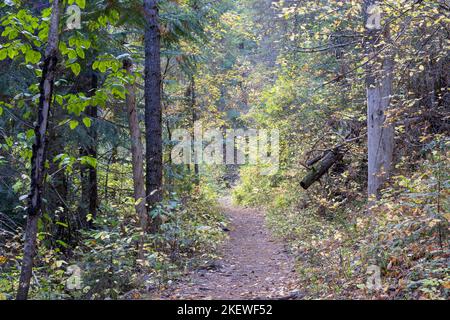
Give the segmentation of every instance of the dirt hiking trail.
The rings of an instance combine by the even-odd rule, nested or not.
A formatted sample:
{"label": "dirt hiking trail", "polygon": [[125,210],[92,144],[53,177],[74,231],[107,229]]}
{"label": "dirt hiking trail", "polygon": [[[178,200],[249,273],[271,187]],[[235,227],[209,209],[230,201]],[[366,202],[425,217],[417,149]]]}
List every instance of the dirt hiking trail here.
{"label": "dirt hiking trail", "polygon": [[230,300],[241,299],[301,299],[301,293],[296,290],[296,275],[293,258],[289,256],[280,242],[274,239],[265,225],[264,213],[260,210],[256,209],[237,207],[232,204],[231,198],[227,197],[220,200],[221,208],[229,220],[229,239],[225,241],[220,253],[221,259],[212,264],[208,269],[194,270],[182,280],[174,284],[170,288],[160,292],[156,299],[167,299],[171,300],[186,299],[197,299],[201,300],[214,299]]}

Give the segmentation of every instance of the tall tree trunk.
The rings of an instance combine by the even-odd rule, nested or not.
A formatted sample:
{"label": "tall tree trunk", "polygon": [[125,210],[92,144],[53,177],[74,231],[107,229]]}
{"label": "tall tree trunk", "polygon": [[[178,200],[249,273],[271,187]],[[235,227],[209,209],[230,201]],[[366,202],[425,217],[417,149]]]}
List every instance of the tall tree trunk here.
{"label": "tall tree trunk", "polygon": [[[98,194],[98,188],[97,167],[89,166],[89,212],[94,220],[97,216],[98,206],[99,205]],[[94,127],[89,128],[90,134],[92,140],[92,144],[88,147],[88,155],[93,158],[97,160],[97,149],[98,137],[97,130],[96,126],[92,126]],[[89,106],[88,109],[88,114],[91,119],[94,119],[93,124],[98,116],[98,110],[97,106]]]}
{"label": "tall tree trunk", "polygon": [[[381,40],[388,41],[389,37],[388,27],[386,26],[383,31],[375,25],[372,25],[374,12],[368,12],[369,8],[378,2],[374,0],[365,0],[364,5],[364,10],[366,29],[366,54],[371,61],[366,69],[367,107],[368,149],[368,199],[379,198],[379,192],[382,185],[387,179],[391,170],[393,157],[394,139],[394,127],[386,121],[386,113],[390,104],[390,98],[392,90],[392,80],[394,64],[392,59],[386,49],[380,53],[380,45]],[[381,68],[375,67],[381,63]]]}
{"label": "tall tree trunk", "polygon": [[44,61],[42,75],[40,83],[40,96],[38,110],[38,117],[35,129],[35,141],[32,148],[31,171],[31,181],[28,207],[27,211],[28,215],[25,233],[25,242],[18,291],[16,296],[17,300],[26,300],[28,297],[29,290],[34,258],[36,251],[37,225],[41,213],[42,203],[42,195],[45,171],[46,148],[47,143],[46,138],[50,109],[53,95],[53,90],[57,61],[59,34],[60,11],[59,0],[54,0],[52,6],[52,12],[49,31],[48,42],[44,57]]}
{"label": "tall tree trunk", "polygon": [[[136,97],[134,84],[130,82],[126,86],[127,93],[126,100],[131,141],[132,165],[133,169],[134,197],[136,202],[135,207],[136,212],[139,218],[142,235],[139,242],[138,257],[140,260],[144,260],[144,242],[145,238],[144,233],[146,232],[148,225],[148,217],[146,209],[146,203],[145,198],[146,196],[145,189],[143,161],[143,146],[141,140],[141,135],[136,106]],[[132,60],[124,60],[123,65],[124,69],[132,76]]]}
{"label": "tall tree trunk", "polygon": [[[87,218],[87,214],[90,214],[94,220],[97,216],[98,202],[98,189],[97,168],[90,165],[85,165],[80,168],[81,184],[82,193],[80,207],[80,214],[81,226],[85,228],[89,227],[93,224]],[[83,146],[80,150],[80,156],[86,156],[97,159],[97,141],[98,139],[97,130],[95,126],[95,121],[98,116],[98,110],[97,106],[88,106],[86,109],[86,115],[92,120],[92,124],[87,130],[89,140],[86,146]],[[97,75],[93,72],[78,80],[88,84],[87,93],[88,97],[93,96],[98,86],[98,82]]]}
{"label": "tall tree trunk", "polygon": [[[193,129],[192,138],[192,149],[193,157],[192,157],[194,164],[194,184],[198,186],[200,182],[199,161],[198,156],[196,151],[195,128],[195,123],[199,120],[199,116],[197,108],[196,93],[196,87],[194,75],[191,75],[190,80],[190,86],[188,92],[190,96],[190,106],[192,114],[192,131]],[[197,1],[193,1],[192,7],[194,11],[199,11],[199,6]]]}
{"label": "tall tree trunk", "polygon": [[[190,104],[192,116],[192,128],[194,128],[196,123],[199,119],[198,113],[196,107],[196,89],[194,76],[192,76],[191,75],[189,92],[190,96]],[[200,180],[199,171],[198,156],[196,153],[195,142],[196,144],[195,135],[195,131],[194,129],[192,136],[193,152],[194,158],[193,156],[194,168],[194,184],[199,185]]]}
{"label": "tall tree trunk", "polygon": [[[146,20],[145,37],[145,116],[146,142],[146,187],[148,210],[150,211],[154,208],[156,204],[162,200],[162,178],[163,174],[162,151],[162,117],[161,94],[161,69],[160,46],[159,13],[157,5],[158,0],[144,0],[144,7]],[[151,231],[155,232],[159,229],[160,219],[156,217],[151,224]]]}

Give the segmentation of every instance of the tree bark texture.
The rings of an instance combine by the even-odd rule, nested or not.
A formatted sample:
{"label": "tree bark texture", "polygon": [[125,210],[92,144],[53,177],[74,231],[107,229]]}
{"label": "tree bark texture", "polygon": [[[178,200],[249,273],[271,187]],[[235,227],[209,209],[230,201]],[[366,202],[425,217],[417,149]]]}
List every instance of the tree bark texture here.
{"label": "tree bark texture", "polygon": [[[136,105],[136,98],[135,87],[133,83],[126,83],[126,89],[127,93],[126,98],[126,102],[131,140],[132,165],[134,189],[134,197],[136,202],[135,207],[136,212],[139,218],[140,224],[141,232],[146,232],[148,225],[148,217],[146,209],[146,199],[144,175],[143,158],[144,152],[141,140],[141,135]],[[140,238],[138,253],[138,258],[142,260],[144,257],[144,235]],[[124,60],[123,65],[128,74],[132,76],[132,64],[131,60]]]}
{"label": "tree bark texture", "polygon": [[[366,68],[367,110],[368,160],[368,195],[369,199],[375,198],[379,197],[380,188],[387,179],[391,170],[393,158],[394,140],[394,127],[386,121],[386,113],[389,108],[392,89],[392,80],[394,64],[393,59],[385,47],[382,53],[379,45],[382,40],[387,43],[389,36],[388,26],[385,26],[381,29],[369,25],[371,18],[369,8],[377,4],[376,0],[364,0],[364,19],[366,26],[366,54],[370,62]],[[376,66],[381,64],[381,68]]]}
{"label": "tree bark texture", "polygon": [[32,148],[31,168],[31,181],[27,212],[28,216],[25,232],[25,241],[18,289],[16,299],[19,300],[26,300],[28,296],[32,274],[33,263],[36,252],[36,248],[38,220],[41,214],[42,204],[42,197],[45,169],[45,164],[47,143],[46,139],[50,108],[52,102],[54,82],[58,57],[57,59],[59,36],[60,7],[59,0],[54,0],[52,6],[52,11],[50,23],[48,42],[44,56],[42,76],[40,82],[40,95],[38,109],[38,117],[35,129],[35,141]]}
{"label": "tree bark texture", "polygon": [[[155,205],[162,200],[162,180],[163,174],[162,151],[162,117],[161,94],[161,68],[160,45],[159,13],[157,4],[158,0],[144,0],[144,9],[146,21],[145,34],[145,119],[146,141],[146,189],[148,209],[150,211],[154,209]],[[159,229],[160,219],[156,218],[151,224],[151,231],[155,232]]]}

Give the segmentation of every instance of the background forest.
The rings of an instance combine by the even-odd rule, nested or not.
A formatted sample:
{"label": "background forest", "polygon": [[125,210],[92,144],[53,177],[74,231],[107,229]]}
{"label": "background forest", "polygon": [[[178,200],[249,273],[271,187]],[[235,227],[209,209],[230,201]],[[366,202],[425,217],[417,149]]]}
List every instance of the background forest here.
{"label": "background forest", "polygon": [[[220,208],[218,199],[231,195],[236,205],[263,208],[268,226],[294,258],[298,287],[304,299],[448,299],[450,287],[448,234],[450,215],[449,199],[450,5],[449,0],[295,0],[52,0],[11,0],[0,2],[0,299],[146,299],[148,293],[169,287],[191,270],[210,266],[220,255],[220,245],[227,241],[230,222]],[[280,133],[280,168],[274,175],[261,175],[257,165],[181,165],[172,163],[173,130],[180,127],[192,131],[197,120],[206,128],[278,129]],[[376,291],[366,285],[369,266],[379,266],[383,283]]]}

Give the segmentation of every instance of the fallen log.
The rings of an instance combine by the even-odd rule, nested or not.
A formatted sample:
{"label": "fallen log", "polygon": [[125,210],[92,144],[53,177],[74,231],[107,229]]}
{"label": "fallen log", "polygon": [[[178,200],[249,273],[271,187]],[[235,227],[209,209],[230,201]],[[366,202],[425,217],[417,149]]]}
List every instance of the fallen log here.
{"label": "fallen log", "polygon": [[326,154],[327,153],[323,153],[318,156],[312,159],[307,161],[306,164],[309,167],[313,166],[315,164],[322,159],[323,159]]}
{"label": "fallen log", "polygon": [[340,152],[339,147],[333,150],[327,151],[321,160],[316,163],[318,164],[311,168],[311,171],[303,179],[300,184],[303,189],[307,190],[312,184],[320,179],[335,163],[339,161],[343,158],[343,154]]}

